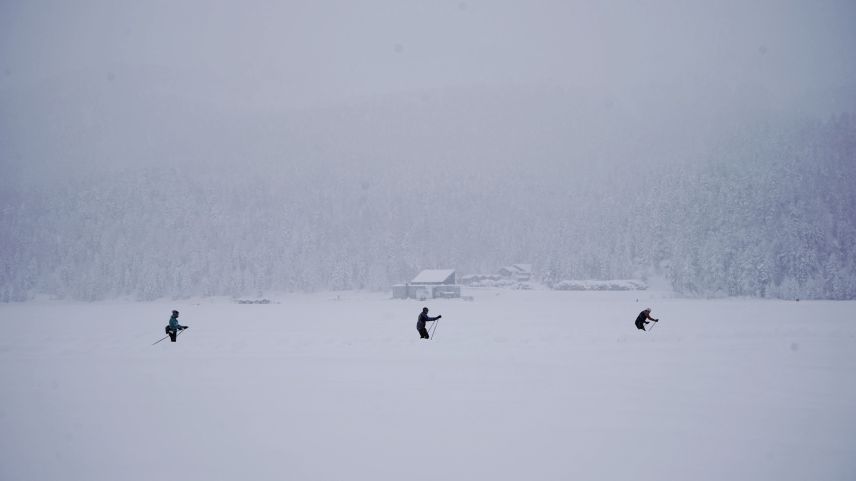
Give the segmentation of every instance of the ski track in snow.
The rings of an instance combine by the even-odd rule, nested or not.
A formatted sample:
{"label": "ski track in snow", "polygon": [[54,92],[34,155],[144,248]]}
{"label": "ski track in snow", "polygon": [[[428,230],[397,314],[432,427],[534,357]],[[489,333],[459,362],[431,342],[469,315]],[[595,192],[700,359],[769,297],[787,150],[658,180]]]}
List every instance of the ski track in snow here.
{"label": "ski track in snow", "polygon": [[[403,480],[564,480],[568,479],[701,480],[853,480],[856,470],[856,301],[686,300],[656,292],[584,292],[471,290],[475,300],[398,301],[373,292],[275,296],[276,305],[239,305],[222,298],[153,302],[36,302],[0,305],[3,333],[0,344],[0,480]],[[443,316],[432,341],[420,341],[414,325],[422,305]],[[174,345],[167,340],[155,346],[173,308],[181,310],[180,323],[192,326]],[[649,334],[633,327],[636,314],[648,305],[662,322]]]}

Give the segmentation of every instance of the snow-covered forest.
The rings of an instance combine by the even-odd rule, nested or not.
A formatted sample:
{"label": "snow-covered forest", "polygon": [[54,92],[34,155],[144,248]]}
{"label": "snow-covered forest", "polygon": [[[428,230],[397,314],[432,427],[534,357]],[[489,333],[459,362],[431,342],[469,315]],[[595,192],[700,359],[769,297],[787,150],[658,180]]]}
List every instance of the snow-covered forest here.
{"label": "snow-covered forest", "polygon": [[[515,259],[529,259],[546,281],[574,278],[607,279],[663,275],[681,292],[698,295],[738,295],[845,299],[856,297],[856,118],[846,114],[823,118],[784,116],[759,107],[751,113],[686,105],[665,115],[638,102],[611,102],[560,89],[507,92],[471,89],[423,92],[286,115],[261,114],[222,117],[204,110],[178,116],[175,105],[161,98],[162,108],[142,119],[130,112],[100,115],[99,104],[112,109],[108,93],[98,92],[80,104],[95,109],[87,125],[85,109],[51,124],[50,108],[19,128],[49,128],[42,142],[31,146],[15,142],[16,129],[4,129],[5,158],[28,155],[35,163],[21,167],[7,161],[2,192],[2,300],[21,300],[36,293],[91,300],[130,294],[146,300],[166,296],[254,294],[266,290],[382,289],[411,277],[421,268],[450,266],[465,272],[481,272]],[[62,153],[61,161],[78,166],[55,177],[38,152]]]}

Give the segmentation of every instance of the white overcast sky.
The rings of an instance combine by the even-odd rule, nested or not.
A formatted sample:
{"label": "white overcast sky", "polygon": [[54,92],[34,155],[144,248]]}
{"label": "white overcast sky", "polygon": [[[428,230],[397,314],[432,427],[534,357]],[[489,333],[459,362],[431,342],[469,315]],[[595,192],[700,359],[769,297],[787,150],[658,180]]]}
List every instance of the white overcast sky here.
{"label": "white overcast sky", "polygon": [[63,76],[147,75],[157,71],[158,80],[176,92],[251,105],[294,107],[375,94],[464,85],[549,84],[611,89],[654,83],[704,89],[711,84],[731,88],[743,85],[763,86],[775,97],[794,96],[806,90],[835,88],[856,83],[856,1],[624,1],[620,2],[522,1],[231,1],[6,1],[0,7],[0,58],[4,86]]}

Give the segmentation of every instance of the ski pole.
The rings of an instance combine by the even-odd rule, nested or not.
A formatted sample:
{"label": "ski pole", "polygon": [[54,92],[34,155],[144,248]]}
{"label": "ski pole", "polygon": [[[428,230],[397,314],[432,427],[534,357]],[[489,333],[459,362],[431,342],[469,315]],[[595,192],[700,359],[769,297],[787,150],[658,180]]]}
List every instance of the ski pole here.
{"label": "ski pole", "polygon": [[429,339],[433,339],[435,331],[436,331],[438,324],[439,320],[436,320],[431,333],[429,337]]}
{"label": "ski pole", "polygon": [[[155,345],[169,337],[169,335],[167,335],[152,344],[153,345]],[[181,330],[176,334],[176,337],[180,336],[185,330],[189,328],[189,326],[188,326]]]}
{"label": "ski pole", "polygon": [[648,329],[648,332],[651,332],[652,331],[654,326],[659,322],[657,321],[656,321],[652,324],[651,328]]}

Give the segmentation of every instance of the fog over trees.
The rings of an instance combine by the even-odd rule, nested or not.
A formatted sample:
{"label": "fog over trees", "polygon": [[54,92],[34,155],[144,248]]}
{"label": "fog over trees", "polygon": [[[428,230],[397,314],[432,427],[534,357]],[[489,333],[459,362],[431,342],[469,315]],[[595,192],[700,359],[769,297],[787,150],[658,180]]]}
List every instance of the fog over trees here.
{"label": "fog over trees", "polygon": [[766,2],[689,7],[682,4],[633,2],[608,8],[593,3],[455,2],[429,7],[377,1],[360,7],[347,2],[228,5],[148,6],[92,3],[36,4],[0,6],[0,252],[0,301],[19,301],[43,294],[89,301],[127,295],[142,299],[199,295],[250,295],[271,290],[386,289],[425,268],[454,268],[463,273],[491,272],[509,262],[530,262],[541,280],[666,277],[676,291],[690,295],[856,299],[856,67],[854,59],[856,8],[847,2]]}

